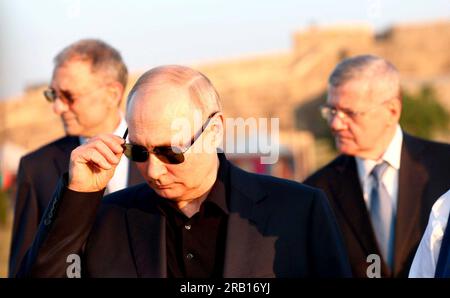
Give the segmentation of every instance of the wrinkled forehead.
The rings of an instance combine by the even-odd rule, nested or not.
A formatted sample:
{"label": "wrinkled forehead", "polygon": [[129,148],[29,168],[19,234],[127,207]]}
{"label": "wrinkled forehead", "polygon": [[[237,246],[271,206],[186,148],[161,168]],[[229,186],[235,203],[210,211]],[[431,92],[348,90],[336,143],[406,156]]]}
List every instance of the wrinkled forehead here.
{"label": "wrinkled forehead", "polygon": [[129,139],[134,142],[149,146],[156,146],[165,144],[171,141],[174,136],[178,134],[181,129],[193,124],[196,114],[201,111],[194,105],[190,99],[188,91],[184,88],[175,86],[159,86],[155,87],[152,86],[148,87],[143,87],[134,94],[130,100],[127,111],[126,119],[129,127]]}

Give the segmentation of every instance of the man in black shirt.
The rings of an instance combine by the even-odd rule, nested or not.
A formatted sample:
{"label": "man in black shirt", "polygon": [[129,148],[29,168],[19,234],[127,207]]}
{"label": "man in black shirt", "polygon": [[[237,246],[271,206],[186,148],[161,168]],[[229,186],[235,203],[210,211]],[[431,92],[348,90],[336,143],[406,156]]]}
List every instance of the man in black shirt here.
{"label": "man in black shirt", "polygon": [[[129,128],[129,144],[123,138],[109,134],[100,135],[74,150],[71,155],[69,173],[62,177],[42,222],[37,236],[23,263],[18,276],[62,277],[263,277],[350,277],[350,268],[341,236],[326,198],[321,191],[295,182],[246,172],[229,163],[223,153],[216,153],[223,139],[224,119],[218,94],[208,79],[196,70],[181,66],[164,66],[147,71],[136,83],[128,96],[127,121]],[[114,193],[102,199],[103,191],[123,153],[135,163],[147,183]]]}

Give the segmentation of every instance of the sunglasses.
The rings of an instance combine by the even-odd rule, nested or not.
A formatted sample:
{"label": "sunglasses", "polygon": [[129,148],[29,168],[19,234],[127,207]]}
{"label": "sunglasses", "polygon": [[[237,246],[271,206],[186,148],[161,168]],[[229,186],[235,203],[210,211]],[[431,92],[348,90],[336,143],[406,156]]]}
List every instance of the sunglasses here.
{"label": "sunglasses", "polygon": [[[210,121],[218,112],[218,111],[211,114],[201,128],[192,138],[190,142],[187,146],[183,147],[184,149],[172,146],[159,146],[155,147],[151,150],[149,150],[145,147],[141,145],[126,143],[122,145],[126,157],[135,162],[145,162],[149,159],[150,153],[154,154],[159,160],[165,163],[170,164],[179,164],[184,162],[185,158],[184,154],[196,141],[201,135],[204,131],[208,125]],[[128,132],[128,127],[124,134],[123,139],[126,139]]]}
{"label": "sunglasses", "polygon": [[72,104],[74,101],[73,97],[70,92],[66,91],[61,91],[59,95],[56,90],[52,88],[49,88],[45,90],[44,89],[43,93],[47,101],[51,103],[55,102],[57,98],[60,98],[63,102],[68,104]]}
{"label": "sunglasses", "polygon": [[103,87],[107,85],[102,85],[102,86],[81,95],[79,94],[75,97],[74,96],[71,91],[65,90],[60,90],[59,92],[53,88],[50,87],[42,92],[47,101],[51,103],[54,103],[58,98],[63,102],[70,105],[74,103],[76,98],[80,97],[81,96],[87,96],[92,95],[103,88]]}

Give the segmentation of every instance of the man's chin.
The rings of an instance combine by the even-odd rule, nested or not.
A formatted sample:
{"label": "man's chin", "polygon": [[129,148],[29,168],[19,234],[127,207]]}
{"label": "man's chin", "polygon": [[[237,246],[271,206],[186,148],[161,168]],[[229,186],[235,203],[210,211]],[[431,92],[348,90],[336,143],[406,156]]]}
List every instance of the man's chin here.
{"label": "man's chin", "polygon": [[68,136],[78,136],[80,135],[74,132],[69,130],[65,130],[65,134]]}
{"label": "man's chin", "polygon": [[75,127],[68,125],[64,124],[64,130],[66,135],[71,136],[77,136],[81,135],[81,131]]}
{"label": "man's chin", "polygon": [[350,155],[354,155],[355,151],[355,149],[352,145],[345,141],[336,140],[336,142],[335,142],[337,150],[342,154]]}

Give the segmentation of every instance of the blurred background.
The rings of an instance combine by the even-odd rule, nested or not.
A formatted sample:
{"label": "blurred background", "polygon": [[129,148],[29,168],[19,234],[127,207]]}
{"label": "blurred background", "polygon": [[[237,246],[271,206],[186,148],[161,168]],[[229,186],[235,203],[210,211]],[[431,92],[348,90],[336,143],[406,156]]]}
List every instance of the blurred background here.
{"label": "blurred background", "polygon": [[[274,165],[259,164],[259,153],[230,156],[234,162],[249,170],[301,181],[309,174],[332,159],[336,154],[326,123],[321,119],[317,108],[326,99],[326,84],[329,73],[342,58],[358,54],[371,53],[385,57],[397,66],[401,74],[404,93],[404,105],[401,122],[402,127],[411,134],[450,143],[450,0],[406,1],[366,0],[333,1],[329,0],[302,1],[288,0],[269,1],[205,0],[154,0],[148,1],[88,0],[0,0],[0,277],[6,277],[17,167],[21,156],[63,135],[62,126],[42,94],[51,77],[53,57],[65,46],[81,38],[100,38],[120,50],[131,74],[130,87],[142,72],[160,64],[183,64],[192,66],[204,72],[212,81],[221,95],[226,117],[251,117],[278,118],[280,122],[280,160]],[[237,142],[255,141],[256,135],[237,136]]]}

